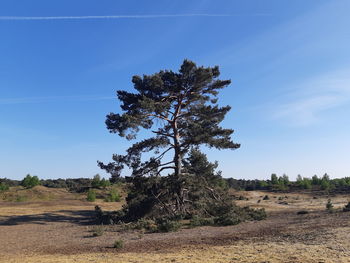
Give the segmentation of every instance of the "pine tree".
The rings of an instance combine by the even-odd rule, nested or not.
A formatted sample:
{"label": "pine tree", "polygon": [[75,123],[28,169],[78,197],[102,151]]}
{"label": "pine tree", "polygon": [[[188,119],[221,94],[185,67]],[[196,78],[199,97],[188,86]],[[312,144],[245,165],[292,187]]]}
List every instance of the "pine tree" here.
{"label": "pine tree", "polygon": [[[126,166],[132,170],[132,176],[134,185],[138,184],[137,180],[143,181],[142,176],[159,176],[164,170],[169,170],[172,177],[172,185],[180,207],[184,203],[183,170],[183,161],[190,149],[197,146],[202,145],[219,149],[238,149],[240,145],[231,141],[233,130],[220,127],[222,121],[231,108],[230,106],[219,107],[217,95],[219,91],[230,84],[230,80],[218,80],[220,74],[219,67],[199,67],[192,61],[184,60],[178,73],[168,70],[163,70],[152,75],[135,76],[131,79],[136,92],[132,93],[122,90],[117,91],[118,98],[121,102],[122,113],[111,113],[107,115],[106,124],[109,131],[129,140],[135,139],[141,128],[151,131],[155,136],[135,143],[128,149],[125,155],[113,154],[113,162],[106,164],[98,162],[100,167],[111,173],[114,178],[120,175],[122,169]],[[154,156],[146,160],[141,157],[144,152],[154,152]],[[165,158],[172,152],[172,158]]]}

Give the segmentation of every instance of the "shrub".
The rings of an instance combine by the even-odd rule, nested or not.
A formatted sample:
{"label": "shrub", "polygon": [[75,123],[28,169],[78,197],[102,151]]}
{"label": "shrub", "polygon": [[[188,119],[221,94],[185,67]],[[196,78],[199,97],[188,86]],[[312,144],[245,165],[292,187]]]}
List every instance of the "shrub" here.
{"label": "shrub", "polygon": [[204,218],[197,216],[193,216],[190,221],[190,225],[193,227],[200,226],[210,225],[214,225],[214,218]]}
{"label": "shrub", "polygon": [[117,249],[122,249],[124,246],[124,241],[120,239],[117,240],[116,239],[113,245],[114,248]]}
{"label": "shrub", "polygon": [[343,209],[344,212],[350,212],[350,200],[348,203]]}
{"label": "shrub", "polygon": [[40,184],[40,181],[38,177],[36,176],[32,176],[29,174],[27,175],[26,176],[23,180],[22,179],[21,185],[26,188],[31,188],[35,186]]}
{"label": "shrub", "polygon": [[6,184],[2,182],[0,184],[0,192],[3,191],[5,191],[9,190],[9,186]]}
{"label": "shrub", "polygon": [[157,230],[160,232],[174,232],[178,231],[181,226],[181,224],[179,221],[167,219],[159,218],[161,219],[158,219],[156,223],[157,223]]}
{"label": "shrub", "polygon": [[94,190],[90,189],[89,190],[87,194],[87,201],[92,202],[94,202],[96,199],[96,194]]}
{"label": "shrub", "polygon": [[97,188],[100,187],[101,181],[100,175],[98,174],[96,174],[93,178],[92,183],[91,181],[91,185],[93,188]]}
{"label": "shrub", "polygon": [[241,223],[243,220],[239,217],[236,216],[238,215],[234,215],[230,213],[227,213],[215,218],[214,221],[215,225],[223,226],[234,225]]}
{"label": "shrub", "polygon": [[264,208],[258,209],[254,209],[247,207],[243,208],[245,209],[248,216],[247,220],[248,219],[253,220],[258,220],[258,221],[266,219],[267,215],[265,210]]}
{"label": "shrub", "polygon": [[110,190],[108,195],[105,199],[106,202],[119,202],[121,201],[121,197],[118,191],[116,191],[118,190],[113,188],[113,189]]}
{"label": "shrub", "polygon": [[15,201],[18,202],[24,202],[28,200],[28,197],[26,196],[17,196]]}
{"label": "shrub", "polygon": [[332,201],[331,203],[331,199],[328,199],[326,206],[326,210],[330,212],[332,212],[334,207],[333,206]]}
{"label": "shrub", "polygon": [[134,223],[133,227],[134,229],[143,230],[147,232],[157,232],[158,228],[158,227],[155,221],[154,220],[141,218],[136,222]]}
{"label": "shrub", "polygon": [[94,229],[93,227],[92,234],[94,237],[101,236],[104,234],[104,227],[102,226],[96,226]]}

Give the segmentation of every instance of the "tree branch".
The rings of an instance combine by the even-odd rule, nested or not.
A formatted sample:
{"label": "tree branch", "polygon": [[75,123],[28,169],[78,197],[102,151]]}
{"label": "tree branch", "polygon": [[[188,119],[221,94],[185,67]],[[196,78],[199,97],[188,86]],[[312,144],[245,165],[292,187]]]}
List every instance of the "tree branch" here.
{"label": "tree branch", "polygon": [[164,133],[157,131],[151,131],[156,134],[165,136],[174,138],[174,136],[170,134],[166,133]]}
{"label": "tree branch", "polygon": [[162,167],[157,173],[158,176],[163,170],[168,169],[174,169],[175,171],[176,167],[174,166],[164,166],[166,167]]}

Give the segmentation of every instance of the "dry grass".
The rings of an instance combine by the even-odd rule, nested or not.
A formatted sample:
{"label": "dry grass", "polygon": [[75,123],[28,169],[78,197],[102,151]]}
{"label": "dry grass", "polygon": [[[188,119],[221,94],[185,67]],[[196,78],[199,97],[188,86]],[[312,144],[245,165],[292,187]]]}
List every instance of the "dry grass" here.
{"label": "dry grass", "polygon": [[[242,195],[250,199],[246,201],[236,201],[243,206],[249,205],[266,208],[269,213],[268,220],[256,222],[248,222],[229,227],[203,227],[192,229],[184,229],[175,233],[140,234],[139,232],[118,232],[116,226],[105,226],[103,236],[92,237],[92,232],[95,226],[90,224],[89,219],[93,214],[94,205],[99,204],[106,210],[113,210],[121,208],[122,203],[109,203],[101,201],[91,203],[85,201],[85,195],[76,195],[61,189],[48,189],[40,187],[35,190],[55,197],[47,201],[40,200],[28,202],[0,202],[0,262],[36,262],[94,262],[98,263],[111,262],[183,262],[254,262],[258,263],[267,262],[273,263],[282,262],[290,263],[305,262],[350,262],[350,213],[337,212],[330,214],[324,211],[328,196],[319,196],[315,200],[313,195],[302,193],[282,194],[259,192],[233,192],[237,196]],[[341,196],[330,197],[336,208],[346,204],[350,196]],[[124,240],[125,246],[122,250],[113,250],[113,243],[117,239]],[[300,210],[308,210],[311,214],[301,215],[295,214]],[[262,197],[268,193],[270,199],[262,201]],[[280,204],[283,200],[289,204]]]}

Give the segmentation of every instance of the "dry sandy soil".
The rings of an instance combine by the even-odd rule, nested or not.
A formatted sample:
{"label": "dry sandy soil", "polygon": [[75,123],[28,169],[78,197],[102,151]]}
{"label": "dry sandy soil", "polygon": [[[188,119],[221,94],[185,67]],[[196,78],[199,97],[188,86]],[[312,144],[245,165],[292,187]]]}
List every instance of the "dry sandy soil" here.
{"label": "dry sandy soil", "polygon": [[[299,262],[350,262],[350,213],[341,212],[327,213],[325,207],[328,196],[319,196],[315,198],[314,194],[300,193],[281,194],[261,192],[233,192],[237,196],[247,197],[249,200],[236,201],[240,205],[245,206],[264,207],[268,212],[268,219],[257,222],[246,222],[235,226],[186,228],[174,233],[161,233],[145,234],[133,231],[120,233],[115,226],[104,226],[104,234],[94,238],[92,234],[96,228],[91,221],[95,204],[100,204],[104,210],[119,209],[122,203],[108,203],[100,201],[92,203],[86,202],[82,196],[72,194],[60,189],[48,189],[41,187],[34,190],[41,196],[38,200],[27,202],[8,202],[0,201],[0,262],[113,262],[217,262],[250,262],[263,263],[286,262],[290,263]],[[331,196],[335,208],[343,207],[350,199],[350,195]],[[117,250],[113,248],[114,240],[124,240],[124,248]],[[309,214],[297,215],[299,210],[308,210]],[[261,200],[267,194],[270,200]],[[50,195],[49,201],[45,196]]]}

